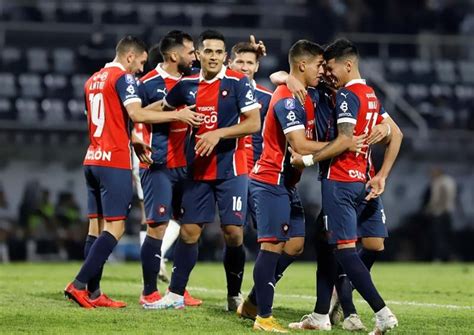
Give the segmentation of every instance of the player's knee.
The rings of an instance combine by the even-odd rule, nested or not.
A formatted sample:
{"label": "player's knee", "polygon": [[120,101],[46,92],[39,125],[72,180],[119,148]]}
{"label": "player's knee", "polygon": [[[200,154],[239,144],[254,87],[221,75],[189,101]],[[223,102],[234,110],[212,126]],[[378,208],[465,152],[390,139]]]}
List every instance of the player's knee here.
{"label": "player's knee", "polygon": [[111,234],[118,240],[122,237],[125,231],[125,222],[123,221],[115,221],[111,222],[106,222],[105,227],[104,225],[104,230],[110,233]]}
{"label": "player's knee", "polygon": [[167,225],[166,221],[161,223],[153,223],[148,225],[147,230],[147,235],[148,235],[156,239],[162,239],[164,235]]}
{"label": "player's knee", "polygon": [[199,228],[193,227],[196,225],[189,225],[185,224],[181,226],[180,233],[180,237],[182,241],[188,244],[197,243],[199,239],[201,233],[201,229],[198,225]]}
{"label": "player's knee", "polygon": [[222,229],[224,234],[224,238],[227,246],[240,246],[243,242],[243,232],[242,227],[236,226],[223,226]]}

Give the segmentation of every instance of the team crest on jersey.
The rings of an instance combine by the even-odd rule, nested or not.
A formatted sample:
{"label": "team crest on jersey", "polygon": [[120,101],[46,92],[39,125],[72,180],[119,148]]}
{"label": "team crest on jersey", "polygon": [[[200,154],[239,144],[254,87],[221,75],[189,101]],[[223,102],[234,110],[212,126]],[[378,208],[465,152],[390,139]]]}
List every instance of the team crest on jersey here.
{"label": "team crest on jersey", "polygon": [[228,91],[224,89],[225,90],[222,90],[221,94],[224,98],[225,97],[228,95]]}
{"label": "team crest on jersey", "polygon": [[289,110],[293,110],[295,107],[295,100],[293,99],[285,99],[284,105],[285,103],[285,109]]}
{"label": "team crest on jersey", "polygon": [[289,227],[288,223],[283,223],[281,227],[283,235],[287,235],[289,231]]}
{"label": "team crest on jersey", "polygon": [[134,89],[133,85],[129,85],[126,90],[128,90],[126,91],[132,95],[135,94],[135,87]]}
{"label": "team crest on jersey", "polygon": [[135,82],[135,80],[134,76],[130,74],[126,74],[125,79],[126,83],[129,84],[134,84]]}
{"label": "team crest on jersey", "polygon": [[287,115],[286,117],[290,122],[294,122],[296,120],[296,116],[294,111],[290,111]]}
{"label": "team crest on jersey", "polygon": [[249,100],[253,100],[252,101],[254,100],[254,96],[253,95],[252,90],[248,90],[248,91],[245,97]]}

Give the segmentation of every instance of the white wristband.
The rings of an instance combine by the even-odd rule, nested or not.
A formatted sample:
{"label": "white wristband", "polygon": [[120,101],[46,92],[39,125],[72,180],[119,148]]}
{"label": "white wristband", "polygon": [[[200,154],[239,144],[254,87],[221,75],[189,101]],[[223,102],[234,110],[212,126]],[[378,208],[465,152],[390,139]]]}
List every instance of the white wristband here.
{"label": "white wristband", "polygon": [[305,167],[309,167],[313,165],[314,165],[313,155],[311,154],[307,154],[309,155],[304,155],[302,156],[302,160],[305,166]]}
{"label": "white wristband", "polygon": [[387,136],[389,136],[391,133],[391,129],[390,124],[386,123],[388,124],[386,124],[388,128]]}

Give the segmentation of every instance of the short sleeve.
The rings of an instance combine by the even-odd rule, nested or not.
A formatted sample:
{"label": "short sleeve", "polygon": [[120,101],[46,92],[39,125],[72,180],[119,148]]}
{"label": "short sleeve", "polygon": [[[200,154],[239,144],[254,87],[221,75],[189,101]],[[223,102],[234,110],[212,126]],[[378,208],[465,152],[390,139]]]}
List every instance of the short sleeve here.
{"label": "short sleeve", "polygon": [[336,111],[337,123],[349,123],[356,124],[360,103],[358,97],[352,92],[346,89],[342,89],[337,92],[336,99]]}
{"label": "short sleeve", "polygon": [[279,101],[274,105],[274,109],[275,115],[282,128],[285,135],[293,131],[301,129],[304,130],[305,128],[306,117],[304,109],[299,102],[297,102],[295,98],[284,98]]}
{"label": "short sleeve", "polygon": [[131,103],[138,102],[142,102],[141,98],[140,98],[138,89],[137,82],[134,76],[130,74],[125,74],[118,78],[115,87],[117,92],[124,106],[126,106]]}
{"label": "short sleeve", "polygon": [[236,91],[237,89],[236,95],[238,98],[238,106],[241,112],[244,113],[250,110],[256,109],[260,107],[259,103],[257,101],[255,94],[254,88],[250,83],[248,78],[245,76],[239,80],[236,86]]}
{"label": "short sleeve", "polygon": [[390,116],[383,106],[381,106],[379,112],[376,122],[376,124],[378,124],[382,123],[384,119],[385,119]]}
{"label": "short sleeve", "polygon": [[180,106],[185,105],[187,102],[183,93],[184,91],[184,82],[180,81],[171,89],[163,99],[164,104],[169,107],[172,108],[176,108]]}

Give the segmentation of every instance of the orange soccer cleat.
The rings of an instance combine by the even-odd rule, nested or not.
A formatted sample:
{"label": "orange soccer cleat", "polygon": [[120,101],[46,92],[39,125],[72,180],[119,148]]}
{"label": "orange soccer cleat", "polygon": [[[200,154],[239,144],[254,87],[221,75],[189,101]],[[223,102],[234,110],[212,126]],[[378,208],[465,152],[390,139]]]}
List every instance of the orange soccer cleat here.
{"label": "orange soccer cleat", "polygon": [[89,296],[89,292],[86,290],[80,290],[75,287],[72,283],[69,283],[64,290],[64,295],[71,300],[74,301],[80,306],[84,308],[90,309],[95,307],[90,301]]}
{"label": "orange soccer cleat", "polygon": [[95,307],[119,308],[122,308],[127,306],[125,302],[111,299],[106,295],[102,293],[99,297],[95,299],[91,299],[89,298],[90,303]]}
{"label": "orange soccer cleat", "polygon": [[192,297],[190,294],[187,290],[185,290],[184,295],[184,300],[185,306],[189,306],[196,307],[201,305],[202,304],[202,300]]}
{"label": "orange soccer cleat", "polygon": [[143,295],[143,293],[140,297],[139,302],[141,305],[154,303],[155,302],[161,299],[162,297],[158,291],[154,291],[154,292],[148,295]]}

